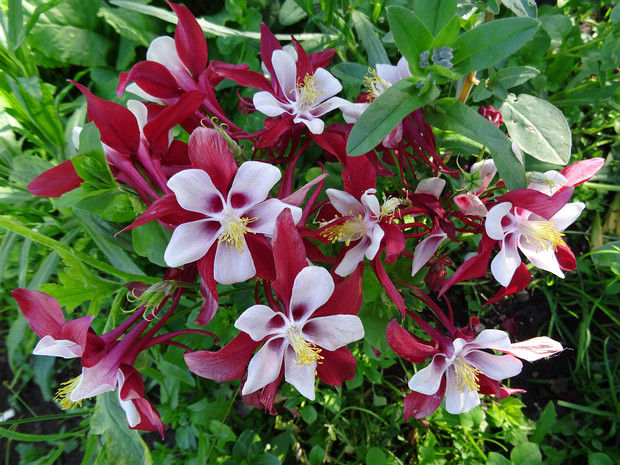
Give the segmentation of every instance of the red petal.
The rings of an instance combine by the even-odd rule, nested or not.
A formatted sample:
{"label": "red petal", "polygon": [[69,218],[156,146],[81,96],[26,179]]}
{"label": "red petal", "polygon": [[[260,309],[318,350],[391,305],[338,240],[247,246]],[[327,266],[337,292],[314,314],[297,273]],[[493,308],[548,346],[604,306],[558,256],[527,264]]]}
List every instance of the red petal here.
{"label": "red petal", "polygon": [[101,134],[101,141],[119,152],[126,154],[136,154],[140,141],[140,134],[138,124],[135,117],[131,111],[121,105],[100,98],[93,95],[85,86],[70,80],[85,96],[88,104],[87,109],[87,114],[88,120],[94,122]]}
{"label": "red petal", "polygon": [[123,76],[120,84],[119,82],[119,90],[123,85],[123,89],[127,82],[133,81],[143,90],[150,95],[157,98],[164,99],[176,98],[182,92],[176,80],[167,68],[160,63],[152,61],[142,61],[133,66],[127,76]]}
{"label": "red petal", "polygon": [[289,209],[286,209],[281,212],[276,220],[276,226],[273,238],[273,247],[274,259],[276,270],[276,279],[273,284],[273,287],[282,302],[287,304],[290,300],[294,279],[301,270],[308,265],[307,262],[305,249],[300,235],[294,223]]}
{"label": "red petal", "polygon": [[[234,65],[223,62],[213,61],[209,65],[214,73],[222,78],[229,79],[242,86],[273,93],[273,89],[270,83],[263,74],[248,70],[248,65]],[[210,84],[215,85],[218,83],[212,83]]]}
{"label": "red petal", "polygon": [[336,386],[342,385],[346,381],[355,379],[356,360],[353,356],[348,348],[343,347],[334,351],[322,351],[323,360],[317,366],[317,376],[324,382],[329,385]]}
{"label": "red petal", "polygon": [[362,155],[357,157],[347,157],[346,161],[346,165],[343,170],[342,175],[344,190],[353,196],[357,199],[360,199],[363,193],[367,190],[376,187],[376,174],[374,168],[366,157]]}
{"label": "red petal", "polygon": [[381,223],[381,228],[385,231],[384,240],[386,245],[385,256],[385,262],[388,264],[393,263],[401,252],[405,249],[405,238],[400,228],[393,222]]}
{"label": "red petal", "polygon": [[604,158],[592,158],[594,159],[585,160],[571,164],[560,171],[560,173],[568,180],[568,187],[578,185],[590,179],[601,169],[605,162]]}
{"label": "red petal", "polygon": [[530,189],[520,189],[506,193],[497,199],[498,202],[510,202],[515,206],[523,208],[532,212],[544,218],[548,219],[557,213],[560,209],[566,205],[573,193],[573,189],[569,188],[556,193],[552,197],[538,191]]}
{"label": "red petal", "polygon": [[200,285],[200,292],[203,300],[203,304],[197,317],[195,323],[199,325],[205,325],[209,323],[214,316],[218,308],[218,304],[217,295],[213,296],[209,290],[208,286],[206,284],[205,280],[201,280]]}
{"label": "red petal", "polygon": [[80,345],[84,351],[87,345],[87,336],[92,322],[94,318],[94,315],[88,315],[68,322],[61,327],[57,339],[62,339],[72,341]]}
{"label": "red petal", "polygon": [[260,343],[253,341],[247,333],[241,332],[228,344],[218,351],[212,352],[204,350],[186,353],[184,357],[190,371],[202,377],[219,381],[230,381],[240,378],[244,373],[247,365],[253,353]]}
{"label": "red petal", "polygon": [[386,291],[388,295],[395,304],[402,314],[403,318],[405,318],[405,304],[403,299],[401,295],[396,288],[390,279],[382,265],[379,259],[379,253],[370,263],[373,270],[379,281],[382,285]]}
{"label": "red petal", "polygon": [[180,59],[190,71],[194,78],[203,73],[206,69],[208,58],[208,52],[207,45],[204,33],[196,20],[189,10],[185,7],[168,1],[168,3],[178,17],[178,23],[175,32],[175,46]]}
{"label": "red petal", "polygon": [[281,50],[282,48],[279,42],[274,35],[264,23],[261,23],[260,55],[261,59],[268,71],[271,76],[276,76],[272,65],[272,55],[275,50]]}
{"label": "red petal", "polygon": [[507,295],[513,294],[527,287],[531,280],[531,275],[527,267],[523,262],[517,269],[508,287],[503,287],[483,305],[486,306],[498,302],[502,298]]}
{"label": "red petal", "polygon": [[443,295],[453,284],[470,279],[481,277],[486,274],[491,253],[496,242],[484,234],[482,237],[479,247],[478,254],[463,263],[456,271],[453,276],[446,280],[441,289],[439,296]]}
{"label": "red petal", "polygon": [[361,308],[363,291],[362,291],[363,263],[360,263],[354,272],[344,280],[337,284],[332,295],[326,304],[313,313],[313,317],[341,314],[347,314],[356,315]]}
{"label": "red petal", "polygon": [[189,155],[193,168],[202,169],[208,173],[216,188],[225,195],[237,171],[237,165],[231,153],[227,142],[223,135],[216,130],[209,128],[199,127],[194,130],[189,139],[188,144]]}
{"label": "red petal", "polygon": [[65,161],[54,167],[47,170],[36,177],[28,184],[27,188],[30,193],[34,195],[48,197],[59,197],[63,194],[79,187],[83,181],[76,172],[71,159]]}
{"label": "red petal", "polygon": [[[347,156],[345,139],[339,134],[332,132],[324,131],[323,133],[319,134],[308,133],[314,142],[315,142],[322,148],[337,158],[340,163],[344,166],[349,163],[347,161],[356,158],[366,158],[364,157],[349,157]],[[375,183],[372,183],[371,187],[375,187]],[[359,198],[359,194],[355,197]],[[352,195],[356,195],[352,193]]]}
{"label": "red petal", "polygon": [[23,289],[13,289],[12,294],[33,331],[41,338],[47,335],[55,335],[61,326],[65,324],[65,320],[60,306],[54,297],[42,292]]}
{"label": "red petal", "polygon": [[558,245],[555,254],[558,261],[559,265],[562,270],[572,271],[576,269],[576,260],[574,255],[568,247],[564,245]]}
{"label": "red petal", "polygon": [[276,273],[272,248],[269,242],[264,235],[260,234],[259,235],[249,234],[246,237],[246,242],[252,256],[256,269],[256,277],[270,281],[274,281],[276,277]]}
{"label": "red petal", "polygon": [[387,325],[386,334],[387,341],[391,348],[402,358],[410,362],[418,364],[423,362],[429,357],[435,355],[440,350],[428,343],[421,341],[406,330],[394,319]]}
{"label": "red petal", "polygon": [[412,417],[419,419],[423,418],[433,413],[439,406],[445,395],[446,379],[444,375],[439,389],[435,394],[427,395],[416,392],[413,392],[407,395],[404,400],[404,420],[407,421]]}

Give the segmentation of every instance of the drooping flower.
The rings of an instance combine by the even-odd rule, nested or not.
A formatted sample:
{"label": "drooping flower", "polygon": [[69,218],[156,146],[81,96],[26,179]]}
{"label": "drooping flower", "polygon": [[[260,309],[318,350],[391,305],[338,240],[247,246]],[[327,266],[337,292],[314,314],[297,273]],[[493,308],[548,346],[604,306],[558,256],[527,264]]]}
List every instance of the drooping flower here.
{"label": "drooping flower", "polygon": [[321,134],[324,129],[324,123],[320,117],[347,102],[343,99],[334,96],[342,90],[341,84],[333,75],[323,68],[318,68],[313,71],[307,69],[304,75],[298,74],[298,68],[293,57],[288,53],[282,50],[274,50],[271,59],[279,92],[260,91],[254,95],[253,102],[256,109],[267,116],[274,117],[282,115],[289,115],[295,124],[303,123],[312,134]]}

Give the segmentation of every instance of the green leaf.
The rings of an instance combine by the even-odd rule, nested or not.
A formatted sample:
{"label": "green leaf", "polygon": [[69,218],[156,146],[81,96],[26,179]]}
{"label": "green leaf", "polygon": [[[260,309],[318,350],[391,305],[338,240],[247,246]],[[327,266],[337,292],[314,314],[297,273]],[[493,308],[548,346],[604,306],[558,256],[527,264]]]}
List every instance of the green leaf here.
{"label": "green leaf", "polygon": [[47,57],[61,64],[69,64],[86,67],[108,67],[107,55],[116,45],[109,39],[95,32],[68,25],[46,24],[37,24],[27,38],[29,45]]}
{"label": "green leaf", "polygon": [[437,47],[449,46],[452,47],[454,43],[458,36],[460,29],[460,19],[455,15],[448,23],[436,36],[433,40],[429,48],[433,50]]}
{"label": "green leaf", "polygon": [[362,13],[356,10],[352,11],[352,23],[358,36],[362,43],[368,54],[368,61],[370,66],[374,67],[378,64],[389,64],[390,61],[384,48],[375,31],[375,29],[369,19]]}
{"label": "green leaf", "polygon": [[503,86],[503,88],[508,89],[522,84],[533,78],[537,77],[541,73],[537,69],[529,66],[518,66],[516,67],[502,68],[490,77],[487,84],[490,87],[497,85]]}
{"label": "green leaf", "polygon": [[131,231],[133,245],[136,253],[141,256],[148,258],[150,262],[165,268],[167,265],[164,260],[164,252],[167,247],[171,237],[171,232],[163,227],[158,222],[154,221],[136,228]]}
{"label": "green leaf", "polygon": [[278,15],[279,23],[284,26],[288,26],[296,23],[307,17],[306,12],[293,0],[285,0],[282,4]]}
{"label": "green leaf", "polygon": [[310,403],[302,408],[300,413],[302,418],[306,423],[310,425],[311,424],[316,420],[318,415],[317,414],[316,410]]}
{"label": "green leaf", "polygon": [[9,0],[8,7],[8,34],[6,38],[8,47],[11,52],[15,51],[20,46],[24,39],[23,13],[22,8],[22,0]]}
{"label": "green leaf", "polygon": [[399,50],[408,61],[410,68],[420,74],[422,73],[419,67],[420,54],[429,49],[433,36],[421,20],[408,9],[398,6],[391,6],[386,9],[390,29],[393,34],[394,40]]}
{"label": "green leaf", "polygon": [[434,108],[429,106],[425,111],[425,119],[430,125],[440,129],[452,131],[487,147],[497,167],[500,176],[504,181],[509,190],[513,190],[526,187],[525,170],[523,166],[512,152],[510,140],[501,131],[471,108],[453,99],[445,99],[441,104]]}
{"label": "green leaf", "polygon": [[517,445],[511,452],[510,456],[512,463],[522,465],[538,465],[542,464],[542,456],[537,444],[525,442]]}
{"label": "green leaf", "polygon": [[457,11],[457,0],[417,0],[415,4],[414,12],[417,17],[421,20],[433,37],[436,37],[439,33],[453,18]]}
{"label": "green leaf", "polygon": [[454,71],[465,74],[474,71],[485,69],[496,64],[503,59],[511,55],[518,50],[533,37],[539,26],[538,20],[522,17],[524,18],[505,18],[492,21],[481,25],[459,36],[455,43],[455,51],[453,61]]}
{"label": "green leaf", "polygon": [[366,465],[387,465],[388,462],[386,457],[382,450],[378,447],[371,447],[366,454]]}
{"label": "green leaf", "polygon": [[531,439],[532,442],[540,444],[540,443],[548,432],[550,432],[553,427],[556,423],[557,417],[555,409],[553,402],[549,402],[542,413],[540,417],[536,422],[536,427]]}
{"label": "green leaf", "polygon": [[116,8],[112,8],[102,3],[98,15],[104,19],[119,35],[144,46],[149,46],[152,40],[158,36],[157,26],[155,22],[151,17],[143,15],[135,14],[127,10]]}
{"label": "green leaf", "polygon": [[517,97],[509,96],[507,101],[500,108],[504,122],[512,138],[522,150],[537,159],[546,162],[561,165],[567,164],[571,153],[571,133],[567,122],[562,112],[549,102],[526,94],[522,94]]}
{"label": "green leaf", "polygon": [[573,27],[571,19],[563,15],[552,15],[548,16],[544,16],[540,18],[541,26],[551,39],[560,43],[569,35]]}
{"label": "green leaf", "polygon": [[486,465],[512,465],[510,460],[507,459],[499,453],[491,451],[488,455]]}
{"label": "green leaf", "polygon": [[91,421],[91,433],[106,436],[106,451],[107,459],[106,463],[112,465],[138,464],[152,465],[153,461],[149,450],[137,431],[130,429],[127,423],[125,412],[120,406],[117,392],[106,392],[97,396],[97,401],[94,414]]}
{"label": "green leaf", "polygon": [[308,458],[311,465],[319,465],[323,463],[324,463],[325,454],[325,450],[319,445],[314,445],[310,451]]}
{"label": "green leaf", "polygon": [[601,452],[596,452],[588,454],[588,465],[613,465],[614,461],[606,454]]}
{"label": "green leaf", "polygon": [[439,95],[439,91],[435,88],[421,96],[415,85],[407,80],[401,80],[387,89],[366,108],[354,126],[349,137],[347,145],[347,153],[351,156],[356,156],[364,154],[375,148],[408,114],[432,101]]}
{"label": "green leaf", "polygon": [[513,12],[516,16],[536,18],[537,16],[537,8],[535,0],[502,0],[502,3]]}

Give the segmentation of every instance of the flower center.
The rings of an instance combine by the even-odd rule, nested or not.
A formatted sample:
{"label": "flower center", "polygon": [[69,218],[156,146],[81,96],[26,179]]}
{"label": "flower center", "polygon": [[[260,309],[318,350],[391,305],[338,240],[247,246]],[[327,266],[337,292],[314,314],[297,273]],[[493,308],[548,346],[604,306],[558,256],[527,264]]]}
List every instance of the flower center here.
{"label": "flower center", "polygon": [[302,336],[300,329],[292,325],[287,331],[287,336],[291,345],[295,351],[297,357],[294,361],[297,366],[311,365],[314,362],[321,363],[320,360],[324,358],[319,354],[322,350],[312,343],[307,342]]}
{"label": "flower center", "polygon": [[400,199],[393,197],[389,197],[384,203],[381,207],[380,212],[380,217],[393,217],[393,215],[396,210],[400,205],[402,203]]}
{"label": "flower center", "polygon": [[364,79],[364,84],[368,91],[368,100],[371,101],[375,99],[392,85],[386,80],[378,76],[376,69],[371,69],[373,70],[369,70],[369,74],[366,75]]}
{"label": "flower center", "polygon": [[63,410],[71,409],[82,406],[82,400],[75,402],[71,401],[70,397],[72,393],[78,385],[81,380],[82,375],[81,374],[75,378],[61,384],[62,387],[58,389],[54,398],[54,399],[59,405]]}
{"label": "flower center", "polygon": [[228,210],[221,222],[225,229],[218,237],[218,242],[226,242],[231,249],[235,248],[239,254],[243,253],[245,243],[245,234],[249,232],[255,235],[255,232],[249,229],[247,225],[259,219],[259,217],[247,218],[248,217],[240,218],[231,210]]}
{"label": "flower center", "polygon": [[524,236],[527,243],[535,245],[537,250],[544,250],[552,247],[557,250],[557,246],[566,244],[565,243],[562,238],[563,234],[556,229],[554,221],[540,220],[526,220],[519,223],[518,228],[519,232]]}
{"label": "flower center", "polygon": [[481,372],[468,363],[461,355],[457,355],[453,365],[455,370],[456,376],[455,388],[461,392],[470,391],[476,391],[479,389],[478,376]]}
{"label": "flower center", "polygon": [[321,89],[322,86],[314,75],[306,74],[303,80],[298,81],[297,88],[295,89],[297,93],[297,107],[299,111],[303,111],[318,105],[319,98],[325,94]]}
{"label": "flower center", "polygon": [[337,242],[335,241],[345,242],[345,245],[349,245],[351,241],[356,241],[362,238],[367,231],[368,227],[367,223],[363,219],[361,213],[358,216],[339,224],[328,227],[319,234],[326,238],[331,242]]}

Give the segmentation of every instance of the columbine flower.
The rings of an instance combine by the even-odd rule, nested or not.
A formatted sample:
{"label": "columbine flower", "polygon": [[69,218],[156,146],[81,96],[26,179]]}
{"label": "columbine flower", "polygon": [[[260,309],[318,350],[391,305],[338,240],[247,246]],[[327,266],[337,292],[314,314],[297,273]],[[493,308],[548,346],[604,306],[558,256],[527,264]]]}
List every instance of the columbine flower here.
{"label": "columbine flower", "polygon": [[368,189],[362,195],[360,201],[347,192],[327,188],[326,192],[333,207],[343,216],[332,221],[322,228],[320,235],[331,241],[344,242],[347,247],[352,242],[360,241],[353,248],[349,249],[334,272],[340,276],[346,276],[353,272],[359,263],[363,260],[364,256],[370,260],[374,259],[379,249],[384,232],[379,223],[380,218],[391,213],[385,208],[381,208],[375,195],[376,189]]}
{"label": "columbine flower", "polygon": [[241,394],[246,395],[261,389],[277,379],[283,364],[285,380],[291,384],[303,395],[313,401],[315,397],[314,386],[316,369],[323,359],[322,350],[334,351],[364,337],[364,329],[361,321],[357,316],[336,314],[314,317],[314,313],[329,300],[335,289],[334,283],[328,271],[320,267],[310,266],[301,270],[294,280],[290,302],[285,313],[275,311],[265,305],[255,305],[244,312],[235,323],[235,327],[246,333],[255,341],[264,341],[263,346],[251,360],[248,366],[248,375]]}
{"label": "columbine flower", "polygon": [[330,73],[322,68],[317,68],[312,74],[308,73],[303,76],[297,75],[297,67],[293,57],[288,53],[282,50],[275,50],[272,55],[272,63],[278,85],[280,90],[277,95],[271,92],[263,91],[256,93],[253,98],[253,102],[256,109],[267,116],[274,117],[282,115],[292,115],[294,123],[303,123],[314,134],[321,134],[324,129],[324,122],[319,118],[323,115],[347,102],[340,98],[334,97],[342,88],[340,82]]}
{"label": "columbine flower", "polygon": [[[483,377],[498,381],[515,376],[522,371],[522,363],[517,357],[532,361],[560,352],[562,348],[559,343],[545,337],[511,345],[508,334],[498,330],[484,330],[472,341],[456,337],[450,346],[446,347],[444,352],[435,354],[430,364],[416,373],[408,382],[410,390],[426,395],[444,395],[440,392],[445,377],[445,387],[446,409],[449,413],[457,414],[467,412],[480,404],[478,392],[481,387],[481,378]],[[506,355],[496,355],[484,351],[488,349],[504,352]]]}
{"label": "columbine flower", "polygon": [[501,241],[501,250],[493,260],[491,264],[491,270],[493,275],[502,286],[507,287],[510,283],[516,270],[522,264],[518,249],[524,254],[532,264],[539,268],[550,272],[562,278],[564,277],[556,253],[558,247],[566,247],[562,232],[578,218],[585,206],[582,202],[569,203],[565,205],[551,217],[547,219],[524,208],[514,206],[509,202],[502,202],[494,207],[488,212],[485,224],[486,233],[492,239]]}

